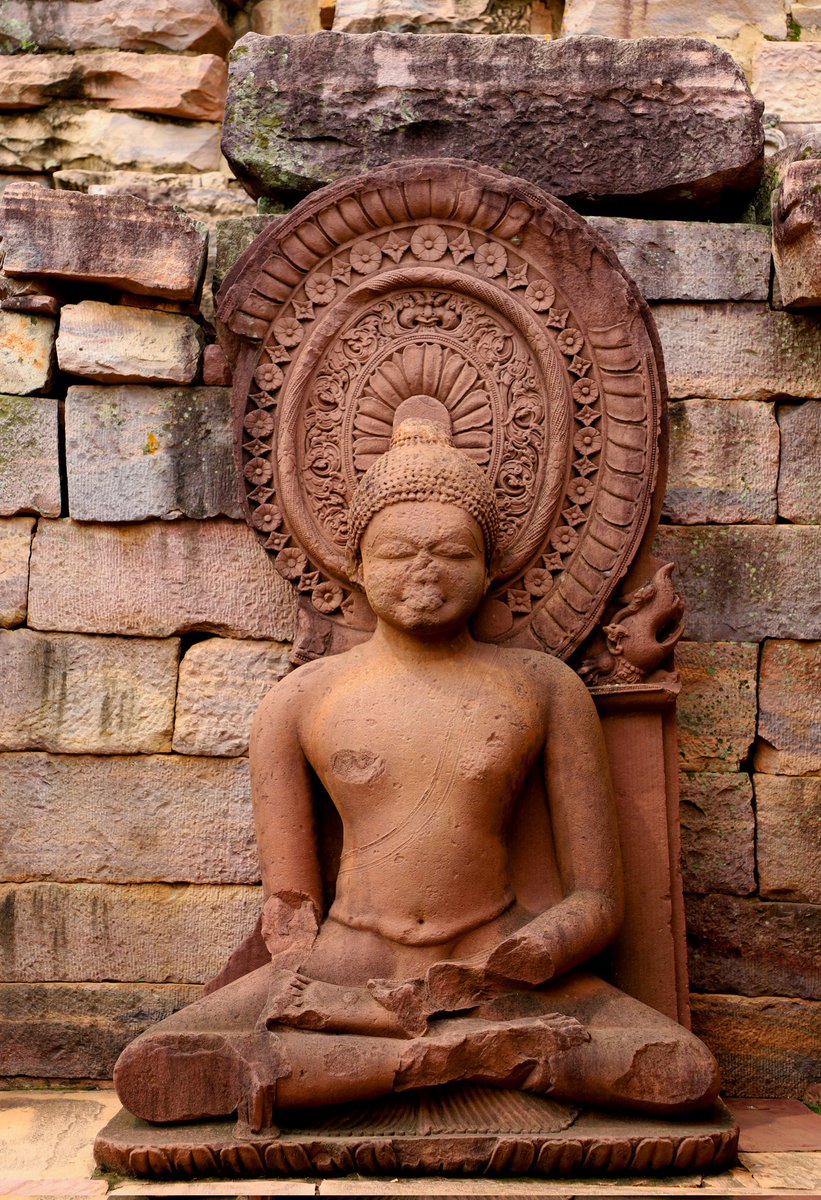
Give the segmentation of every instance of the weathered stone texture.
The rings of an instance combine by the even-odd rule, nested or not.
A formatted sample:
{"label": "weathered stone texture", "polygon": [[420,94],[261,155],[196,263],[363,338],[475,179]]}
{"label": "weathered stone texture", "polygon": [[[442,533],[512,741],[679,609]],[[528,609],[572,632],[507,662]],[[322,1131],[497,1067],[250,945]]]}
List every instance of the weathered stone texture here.
{"label": "weathered stone texture", "polygon": [[821,461],[821,402],[808,401],[799,406],[785,405],[778,408],[778,420],[781,436],[781,453],[778,486],[778,515],[789,521],[801,524],[821,524],[821,483],[818,466]]}
{"label": "weathered stone texture", "polygon": [[198,293],[205,265],[207,237],[192,221],[166,205],[153,205],[129,195],[98,197],[72,191],[48,190],[23,183],[5,190],[0,208],[0,225],[3,231],[3,271],[10,277],[31,275],[81,284],[100,284],[130,292],[179,300],[194,300]]}
{"label": "weathered stone texture", "polygon": [[821,122],[821,44],[809,42],[785,42],[781,44],[765,41],[759,46],[753,58],[752,83],[753,92],[764,104],[765,110],[778,116],[783,122]]}
{"label": "weathered stone texture", "polygon": [[170,750],[179,648],[178,639],[158,640],[93,637],[22,630],[0,631],[0,657],[4,687],[4,701],[0,727],[0,750],[42,749],[78,753],[140,753]]}
{"label": "weathered stone texture", "polygon": [[786,35],[786,20],[783,0],[723,0],[719,5],[705,0],[653,0],[649,4],[644,0],[567,0],[562,27],[562,34],[591,34],[620,38],[671,37],[694,36],[716,38],[736,38],[749,26],[754,26],[768,38],[784,39]]}
{"label": "weathered stone texture", "polygon": [[219,221],[217,225],[216,238],[216,255],[213,280],[214,294],[218,292],[223,280],[238,258],[269,225],[272,220],[278,220],[276,216],[255,214],[239,218]]}
{"label": "weathered stone texture", "polygon": [[755,755],[756,769],[765,773],[799,775],[821,771],[821,744],[818,737],[821,726],[821,641],[809,642],[769,640],[764,645],[760,668],[758,742]]}
{"label": "weathered stone texture", "polygon": [[58,400],[0,395],[0,515],[6,516],[21,512],[33,512],[50,516],[59,516],[61,509],[61,488],[58,449]]}
{"label": "weathered stone texture", "polygon": [[[312,34],[320,31],[320,0],[293,0],[289,3],[282,3],[282,0],[261,0],[254,7],[251,13],[251,28],[253,32],[266,36]],[[337,3],[336,9],[335,26],[340,14],[340,7]]]}
{"label": "weathered stone texture", "polygon": [[771,310],[762,305],[740,303],[732,305],[703,304],[654,305],[653,313],[660,334],[671,398],[766,400],[774,396],[792,396],[802,398],[821,398],[821,326],[816,319]]}
{"label": "weathered stone texture", "polygon": [[29,620],[33,628],[164,637],[179,632],[202,630],[238,637],[289,640],[293,634],[295,603],[293,590],[275,571],[252,531],[244,524],[226,520],[157,522],[122,527],[43,519],[32,549]]}
{"label": "weathered stone texture", "polygon": [[221,347],[216,344],[205,345],[203,353],[202,366],[202,373],[203,383],[208,386],[225,387],[230,387],[232,380],[232,371],[224,352]]}
{"label": "weathered stone texture", "polygon": [[159,518],[228,516],[241,517],[240,494],[233,459],[229,392],[220,388],[191,388],[185,389],[127,386],[123,387],[73,387],[68,390],[65,409],[66,451],[70,516],[81,521],[132,521]]}
{"label": "weathered stone texture", "polygon": [[730,300],[767,301],[769,294],[771,238],[769,229],[750,225],[709,223],[693,221],[638,220],[629,218],[589,217],[588,223],[611,243],[623,265],[647,300]]}
{"label": "weathered stone texture", "polygon": [[178,882],[205,883],[257,883],[259,874],[251,810],[247,759],[221,760],[165,755],[99,757],[92,755],[64,756],[39,753],[11,753],[0,757],[0,828],[3,840],[3,875],[6,880],[86,881],[103,883]]}
{"label": "weathered stone texture", "polygon": [[779,473],[779,430],[772,403],[691,399],[670,404],[670,465],[663,512],[676,524],[722,523],[774,523],[777,515],[776,493]]}
{"label": "weathered stone texture", "polygon": [[775,526],[725,526],[659,527],[655,542],[655,552],[666,561],[675,561],[680,589],[687,598],[687,632],[692,639],[706,642],[724,640],[746,641],[766,638],[821,638],[821,528],[779,525]]}
{"label": "weathered stone texture", "polygon": [[14,312],[0,311],[0,393],[15,395],[26,395],[47,389],[51,378],[55,338],[55,318]]}
{"label": "weathered stone texture", "polygon": [[252,932],[262,907],[262,888],[247,886],[22,883],[0,886],[0,921],[5,935],[0,941],[0,980],[7,982],[37,982],[41,981],[203,983],[216,974],[239,943]]}
{"label": "weathered stone texture", "polygon": [[729,1096],[773,1098],[801,1098],[810,1084],[817,1081],[821,1067],[821,1003],[796,999],[756,998],[716,995],[692,995],[691,1002],[693,1031],[704,1040],[719,1060],[722,1076],[722,1093]]}
{"label": "weathered stone texture", "polygon": [[694,990],[712,993],[737,993],[748,996],[780,996],[821,999],[821,960],[817,951],[821,940],[821,907],[807,904],[777,903],[725,895],[687,898],[687,913],[690,983]]}
{"label": "weathered stone texture", "polygon": [[771,197],[772,235],[772,253],[775,270],[774,304],[778,290],[778,305],[794,308],[817,307],[821,302],[821,235],[818,228],[821,223],[821,160],[815,158],[792,162],[785,170]]}
{"label": "weathered stone texture", "polygon": [[0,986],[0,1075],[13,1077],[110,1080],[116,1059],[126,1044],[148,1027],[198,998],[201,992],[199,987],[185,984],[113,984],[12,983]]}
{"label": "weathered stone texture", "polygon": [[682,769],[694,771],[737,772],[755,740],[757,711],[756,683],[758,648],[756,644],[728,642],[707,644],[686,641],[679,643],[676,652],[676,665],[681,677],[682,690],[677,707],[679,753]]}
{"label": "weathered stone texture", "polygon": [[202,333],[196,322],[188,317],[88,300],[63,307],[56,346],[60,370],[100,382],[191,383],[197,375],[202,345]]}
{"label": "weathered stone texture", "polygon": [[724,191],[756,186],[762,151],[760,106],[753,100],[741,70],[727,53],[703,42],[674,43],[666,39],[632,42],[589,38],[546,39],[463,35],[363,34],[324,32],[295,41],[249,34],[236,45],[232,60],[222,148],[236,172],[254,196],[303,190],[412,155],[467,158],[504,169],[561,196],[688,196],[691,202],[712,202]]}
{"label": "weathered stone texture", "polygon": [[289,671],[288,647],[277,643],[214,638],[195,644],[186,653],[180,665],[173,748],[177,753],[227,756],[247,754],[251,723],[257,707],[271,687]]}
{"label": "weathered stone texture", "polygon": [[35,520],[30,517],[0,518],[0,627],[12,627],[23,623],[26,617],[27,607],[30,549]]}
{"label": "weathered stone texture", "polygon": [[755,822],[752,785],[748,774],[730,774],[726,772],[701,772],[681,775],[681,801],[682,871],[685,891],[692,893],[725,892],[745,896],[755,891]]}
{"label": "weathered stone texture", "polygon": [[222,55],[231,45],[231,32],[211,0],[130,0],[126,5],[120,0],[97,0],[93,3],[56,3],[52,0],[5,0],[0,18],[0,42],[5,41],[8,49],[36,47],[41,50],[79,50],[101,48],[132,50],[149,50],[162,49],[177,51],[197,50]]}
{"label": "weathered stone texture", "polygon": [[754,776],[757,820],[757,854],[761,896],[769,898],[821,904],[821,777],[796,778],[762,774]]}
{"label": "weathered stone texture", "polygon": [[[434,4],[421,0],[336,0],[333,28],[337,32],[361,34],[382,31],[397,33],[460,33],[475,34],[531,33],[531,5],[524,0],[518,4],[499,5],[492,0],[439,0]],[[282,28],[257,29],[254,23],[254,31],[269,34],[290,32]],[[263,0],[262,8],[266,4],[276,11],[277,0]]]}
{"label": "weathered stone texture", "polygon": [[817,0],[809,0],[805,3],[798,0],[792,0],[790,7],[790,15],[793,21],[800,29],[801,41],[817,41],[821,36],[821,6]]}

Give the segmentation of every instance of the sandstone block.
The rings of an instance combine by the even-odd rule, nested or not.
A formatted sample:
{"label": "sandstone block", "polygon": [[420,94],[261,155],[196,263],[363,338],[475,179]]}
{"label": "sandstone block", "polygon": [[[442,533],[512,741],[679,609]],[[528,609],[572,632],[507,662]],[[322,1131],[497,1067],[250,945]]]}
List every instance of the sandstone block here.
{"label": "sandstone block", "polygon": [[720,4],[710,4],[702,0],[690,0],[683,4],[676,0],[655,0],[650,4],[637,0],[567,0],[562,28],[562,34],[591,34],[622,38],[671,37],[694,36],[716,38],[736,38],[749,26],[754,26],[768,38],[784,39],[787,32],[783,0],[725,0]]}
{"label": "sandstone block", "polygon": [[[693,204],[714,202],[722,193],[753,188],[759,178],[763,143],[759,105],[754,101],[741,71],[728,54],[706,43],[652,39],[641,43],[589,38],[546,39],[463,35],[349,34],[332,31],[293,41],[249,34],[238,43],[232,58],[222,149],[238,176],[254,196],[298,192],[408,156],[468,158],[504,169],[561,196],[651,196],[662,200],[686,197]],[[585,154],[576,152],[581,138]]]}
{"label": "sandstone block", "polygon": [[817,0],[808,0],[804,3],[793,0],[790,6],[790,15],[795,24],[800,27],[801,41],[817,41],[821,36],[821,6]]}
{"label": "sandstone block", "polygon": [[799,775],[821,771],[821,745],[818,740],[821,727],[821,641],[809,642],[769,640],[764,645],[760,668],[758,741],[755,757],[756,770],[772,774],[786,774]]}
{"label": "sandstone block", "polygon": [[0,311],[0,393],[22,396],[47,389],[51,379],[55,340],[56,323],[54,318],[14,312]]}
{"label": "sandstone block", "polygon": [[762,774],[754,777],[757,820],[757,853],[761,896],[768,898],[821,904],[821,777],[795,778]]}
{"label": "sandstone block", "polygon": [[195,300],[198,294],[206,259],[207,235],[182,214],[166,206],[152,205],[127,194],[102,198],[77,192],[50,190],[23,184],[5,189],[0,211],[5,255],[3,267],[6,276],[36,276],[82,284],[100,284],[130,292],[179,300]]}
{"label": "sandstone block", "polygon": [[233,461],[229,392],[221,388],[160,388],[127,386],[123,387],[73,387],[68,390],[65,411],[65,431],[70,515],[81,521],[140,521],[148,518],[205,517],[224,515],[241,518],[240,493]]}
{"label": "sandstone block", "polygon": [[781,179],[771,196],[773,258],[781,305],[791,308],[821,305],[821,236],[819,230],[821,213],[821,157],[792,162],[784,171]]}
{"label": "sandstone block", "polygon": [[712,895],[703,897],[690,897],[687,902],[690,983],[694,990],[712,993],[739,993],[746,996],[780,996],[821,999],[821,963],[818,952],[821,936],[821,907],[806,904],[778,903],[726,895]]}
{"label": "sandstone block", "polygon": [[819,1075],[819,1047],[821,1043],[821,1003],[794,999],[766,998],[714,995],[691,995],[692,1030],[704,1040],[719,1060],[722,1076],[722,1093],[729,1096],[773,1098],[800,1098]]}
{"label": "sandstone block", "polygon": [[244,524],[221,519],[205,521],[148,522],[135,526],[82,525],[73,521],[41,520],[32,551],[29,620],[33,628],[164,637],[179,632],[203,630],[235,637],[287,640],[293,636],[295,604],[293,589],[277,573],[251,530]]}
{"label": "sandstone block", "polygon": [[58,449],[58,400],[0,395],[0,515],[6,516],[21,512],[32,512],[58,517],[61,509],[61,491]]}
{"label": "sandstone block", "polygon": [[821,327],[815,319],[771,310],[767,306],[741,303],[732,305],[702,304],[654,305],[653,312],[661,338],[671,398],[766,400],[775,396],[794,396],[800,398],[821,398]]}
{"label": "sandstone block", "polygon": [[587,222],[611,243],[624,267],[636,282],[644,297],[650,300],[731,300],[766,301],[769,296],[770,268],[770,232],[767,228],[750,225],[602,217],[593,216]]}
{"label": "sandstone block", "polygon": [[767,638],[821,638],[821,527],[779,525],[773,526],[719,526],[660,527],[656,540],[656,553],[666,561],[675,560],[679,585],[687,601],[687,631],[690,639],[704,641],[747,641]]}
{"label": "sandstone block", "polygon": [[63,307],[56,346],[58,362],[62,371],[101,382],[191,383],[198,372],[203,334],[195,321],[188,317],[87,300]]}
{"label": "sandstone block", "polygon": [[693,399],[670,404],[670,465],[663,512],[675,524],[726,523],[775,523],[777,514],[776,494],[779,471],[779,431],[772,405],[764,402]]}
{"label": "sandstone block", "polygon": [[[395,33],[456,33],[477,34],[530,33],[532,6],[528,3],[497,5],[491,0],[439,0],[433,5],[422,0],[337,0],[333,24],[334,31],[359,34],[383,31]],[[254,26],[256,32],[271,34],[290,31],[280,28],[258,29]],[[273,8],[277,0],[262,0],[266,3]]]}
{"label": "sandstone block", "polygon": [[0,659],[3,663],[4,705],[0,729],[0,750],[44,749],[80,753],[134,753],[170,750],[179,643],[177,639],[155,640],[89,637],[21,629],[0,632]]}
{"label": "sandstone block", "polygon": [[821,524],[821,488],[819,482],[817,465],[821,458],[821,403],[809,401],[800,406],[779,406],[778,416],[781,438],[781,453],[778,486],[778,514],[787,520],[801,524]]}
{"label": "sandstone block", "polygon": [[230,387],[232,382],[232,371],[224,352],[221,347],[215,344],[205,346],[203,353],[202,369],[203,383],[210,386],[225,387]]}
{"label": "sandstone block", "polygon": [[686,771],[737,772],[755,740],[757,712],[757,680],[758,646],[750,643],[724,642],[709,644],[684,641],[676,648],[676,665],[681,677],[682,688],[677,707],[680,766]]}
{"label": "sandstone block", "polygon": [[56,882],[137,883],[144,882],[257,883],[259,875],[251,809],[247,759],[225,760],[164,755],[98,757],[94,755],[63,756],[38,753],[8,753],[0,757],[0,827],[4,836],[3,871],[5,880],[47,880]]}
{"label": "sandstone block", "polygon": [[723,772],[700,772],[681,774],[681,799],[682,871],[685,891],[691,893],[725,892],[738,895],[747,895],[755,891],[755,822],[752,784],[748,775]]}
{"label": "sandstone block", "polygon": [[249,886],[21,883],[0,885],[0,907],[6,933],[0,945],[0,979],[4,982],[76,981],[85,982],[202,983],[215,975],[239,943],[253,931],[262,905],[262,888]]}
{"label": "sandstone block", "polygon": [[180,665],[173,747],[178,754],[227,755],[247,755],[251,723],[256,709],[270,688],[290,670],[288,647],[278,643],[213,638],[196,644],[187,651]]}
{"label": "sandstone block", "polygon": [[321,29],[319,0],[296,0],[286,5],[279,0],[260,0],[251,13],[251,28],[253,32],[263,35],[295,35],[316,33]]}
{"label": "sandstone block", "polygon": [[78,50],[108,48],[140,51],[162,49],[177,51],[195,50],[223,55],[232,43],[231,32],[211,0],[131,0],[126,6],[119,0],[94,0],[90,3],[56,2],[52,0],[5,0],[0,18],[0,39],[6,43],[8,50],[36,48],[40,50]]}
{"label": "sandstone block", "polygon": [[821,44],[810,42],[786,42],[780,43],[764,41],[758,47],[753,57],[752,86],[755,96],[764,103],[766,111],[778,115],[783,122],[821,122]]}
{"label": "sandstone block", "polygon": [[223,280],[238,258],[276,217],[268,215],[255,214],[218,222],[216,238],[216,258],[213,281],[213,288],[215,296]]}
{"label": "sandstone block", "polygon": [[[256,213],[256,204],[232,177],[215,170],[192,174],[115,170],[75,170],[57,171],[54,177],[56,188],[85,193],[96,196],[132,196],[152,204],[176,206],[213,232],[220,221],[244,218]],[[212,237],[210,250],[217,239]]]}
{"label": "sandstone block", "polygon": [[23,623],[26,619],[28,588],[29,565],[32,535],[35,522],[31,517],[0,518],[0,627],[12,627]]}
{"label": "sandstone block", "polygon": [[113,984],[14,983],[0,985],[0,1075],[68,1079],[110,1079],[116,1059],[126,1044],[148,1027],[198,998],[201,993],[199,987],[185,984]]}

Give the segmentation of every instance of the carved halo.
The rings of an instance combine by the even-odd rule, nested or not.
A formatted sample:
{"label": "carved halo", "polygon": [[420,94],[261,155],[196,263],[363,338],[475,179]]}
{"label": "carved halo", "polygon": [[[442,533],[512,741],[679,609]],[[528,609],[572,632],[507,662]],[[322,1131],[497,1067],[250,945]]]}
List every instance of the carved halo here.
{"label": "carved halo", "polygon": [[546,650],[567,657],[590,631],[625,572],[645,530],[656,473],[662,392],[649,312],[606,244],[563,204],[521,181],[473,164],[449,161],[411,161],[338,183],[313,194],[260,236],[232,270],[220,296],[221,335],[234,363],[235,449],[245,484],[246,513],[281,572],[331,622],[350,621],[345,556],[348,505],[359,476],[388,447],[395,409],[414,395],[433,396],[450,412],[455,442],[489,473],[502,516],[500,566],[479,632],[491,641],[521,637],[528,627]]}

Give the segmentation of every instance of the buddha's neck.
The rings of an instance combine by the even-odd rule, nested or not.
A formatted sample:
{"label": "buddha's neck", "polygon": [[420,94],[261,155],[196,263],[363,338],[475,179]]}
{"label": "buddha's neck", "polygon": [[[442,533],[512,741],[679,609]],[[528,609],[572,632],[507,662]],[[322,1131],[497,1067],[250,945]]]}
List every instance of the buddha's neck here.
{"label": "buddha's neck", "polygon": [[431,665],[453,659],[469,653],[475,646],[475,642],[466,628],[445,635],[421,636],[398,629],[378,619],[371,646],[376,650],[383,650],[407,666],[420,666]]}

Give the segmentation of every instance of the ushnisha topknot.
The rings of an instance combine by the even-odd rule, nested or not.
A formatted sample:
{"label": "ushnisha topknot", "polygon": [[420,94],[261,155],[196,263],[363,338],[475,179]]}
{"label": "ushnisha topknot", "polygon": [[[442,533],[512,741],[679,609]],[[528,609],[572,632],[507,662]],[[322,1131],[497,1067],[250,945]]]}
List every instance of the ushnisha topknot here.
{"label": "ushnisha topknot", "polygon": [[[361,539],[366,527],[375,515],[390,505],[408,501],[434,500],[456,505],[471,515],[481,528],[484,540],[486,563],[491,564],[499,534],[499,516],[492,487],[484,471],[463,451],[454,446],[451,436],[437,412],[434,418],[413,416],[396,422],[389,450],[371,465],[360,480],[349,509],[348,562],[350,574],[354,574],[358,564]],[[448,419],[444,405],[436,405]]]}

